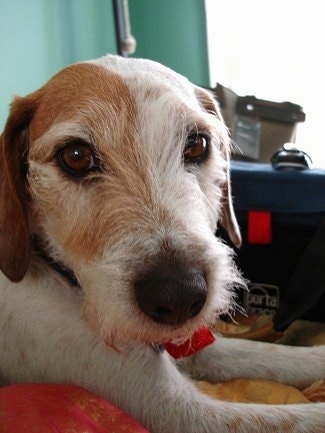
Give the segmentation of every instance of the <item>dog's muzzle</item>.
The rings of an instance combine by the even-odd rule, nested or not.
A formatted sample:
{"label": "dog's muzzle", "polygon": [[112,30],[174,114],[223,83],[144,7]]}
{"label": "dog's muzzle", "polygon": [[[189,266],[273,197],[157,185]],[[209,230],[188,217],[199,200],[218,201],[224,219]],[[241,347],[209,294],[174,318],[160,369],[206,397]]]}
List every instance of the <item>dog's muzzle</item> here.
{"label": "dog's muzzle", "polygon": [[174,325],[181,325],[198,314],[203,307],[206,301],[208,293],[207,283],[203,273],[192,267],[188,268],[184,268],[184,266],[164,265],[149,272],[136,281],[134,288],[137,302],[142,311],[153,320],[160,323]]}

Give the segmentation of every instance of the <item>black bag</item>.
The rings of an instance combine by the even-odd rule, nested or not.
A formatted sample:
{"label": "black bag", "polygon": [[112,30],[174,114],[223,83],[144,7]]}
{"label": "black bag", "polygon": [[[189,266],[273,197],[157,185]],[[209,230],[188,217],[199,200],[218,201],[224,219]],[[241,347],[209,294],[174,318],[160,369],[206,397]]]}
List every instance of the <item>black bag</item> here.
{"label": "black bag", "polygon": [[[235,211],[243,237],[243,245],[237,252],[236,262],[249,282],[249,292],[243,291],[238,294],[240,304],[250,312],[274,314],[274,325],[277,330],[285,329],[293,320],[300,318],[325,322],[325,170],[317,169],[293,170],[276,170],[270,164],[233,161],[231,166],[232,184]],[[221,234],[230,242],[226,234]]]}

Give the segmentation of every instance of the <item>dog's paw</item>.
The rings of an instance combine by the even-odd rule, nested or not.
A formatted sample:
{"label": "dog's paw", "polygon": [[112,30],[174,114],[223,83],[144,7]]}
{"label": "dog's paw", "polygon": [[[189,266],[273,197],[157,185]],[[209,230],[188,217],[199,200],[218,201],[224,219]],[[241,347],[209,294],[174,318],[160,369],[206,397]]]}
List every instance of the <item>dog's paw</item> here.
{"label": "dog's paw", "polygon": [[325,380],[325,345],[321,346],[317,346],[306,348],[302,359],[297,358],[297,363],[293,362],[293,368],[295,368],[295,364],[299,364],[299,366],[303,367],[303,371],[297,372],[297,378],[301,377],[302,385],[309,385],[316,381],[323,379]]}
{"label": "dog's paw", "polygon": [[301,405],[299,420],[296,426],[291,430],[289,424],[287,430],[282,431],[285,433],[293,431],[293,433],[304,433],[308,432],[315,433],[325,433],[325,403],[317,403],[315,404],[305,405]]}
{"label": "dog's paw", "polygon": [[[237,428],[233,422],[228,424],[221,432],[224,433],[305,433],[325,433],[325,403],[317,403],[315,404],[281,405],[282,406],[263,405],[242,405],[235,408],[239,411],[241,420]],[[232,416],[233,420],[238,419]],[[243,410],[245,406],[245,411]]]}

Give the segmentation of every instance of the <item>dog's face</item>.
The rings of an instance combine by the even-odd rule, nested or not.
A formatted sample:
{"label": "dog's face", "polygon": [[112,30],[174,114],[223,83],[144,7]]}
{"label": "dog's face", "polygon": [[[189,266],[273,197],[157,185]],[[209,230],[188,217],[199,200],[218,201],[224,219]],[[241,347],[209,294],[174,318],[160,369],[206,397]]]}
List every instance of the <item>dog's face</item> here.
{"label": "dog's face", "polygon": [[36,236],[41,239],[49,255],[71,269],[79,280],[84,300],[84,317],[106,342],[116,344],[120,340],[132,338],[148,343],[188,337],[195,329],[213,319],[216,313],[228,309],[230,286],[239,279],[229,256],[229,249],[215,237],[216,223],[220,219],[236,245],[241,241],[231,204],[228,171],[229,137],[214,101],[208,93],[192,85],[185,78],[154,62],[108,56],[98,60],[74,65],[63,70],[38,91],[24,98],[16,98],[1,141],[0,268],[11,281],[20,281],[30,269],[34,254],[31,250],[31,239]]}

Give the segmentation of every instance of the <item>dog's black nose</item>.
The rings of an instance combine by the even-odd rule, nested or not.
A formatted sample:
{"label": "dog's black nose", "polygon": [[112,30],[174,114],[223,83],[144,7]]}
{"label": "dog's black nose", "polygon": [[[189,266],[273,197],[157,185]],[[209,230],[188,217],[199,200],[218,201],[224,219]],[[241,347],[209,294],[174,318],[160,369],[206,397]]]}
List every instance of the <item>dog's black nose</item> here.
{"label": "dog's black nose", "polygon": [[157,322],[166,324],[177,325],[183,324],[189,319],[197,315],[205,304],[208,292],[207,284],[203,273],[193,268],[184,269],[184,267],[168,266],[164,266],[156,269],[145,275],[135,282],[135,294],[138,304],[143,312],[152,319]]}

